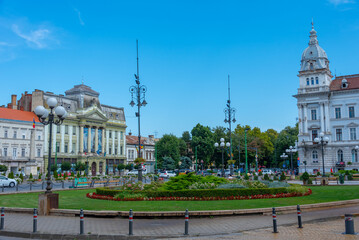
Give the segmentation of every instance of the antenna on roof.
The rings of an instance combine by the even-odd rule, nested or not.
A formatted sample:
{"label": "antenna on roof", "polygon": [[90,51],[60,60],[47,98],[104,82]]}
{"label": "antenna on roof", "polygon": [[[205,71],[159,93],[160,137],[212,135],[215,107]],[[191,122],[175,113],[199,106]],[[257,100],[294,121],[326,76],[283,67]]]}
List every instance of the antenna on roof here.
{"label": "antenna on roof", "polygon": [[311,21],[312,29],[314,29],[314,21],[312,16],[312,23]]}
{"label": "antenna on roof", "polygon": [[84,76],[82,74],[82,79],[81,80],[83,86],[84,84]]}

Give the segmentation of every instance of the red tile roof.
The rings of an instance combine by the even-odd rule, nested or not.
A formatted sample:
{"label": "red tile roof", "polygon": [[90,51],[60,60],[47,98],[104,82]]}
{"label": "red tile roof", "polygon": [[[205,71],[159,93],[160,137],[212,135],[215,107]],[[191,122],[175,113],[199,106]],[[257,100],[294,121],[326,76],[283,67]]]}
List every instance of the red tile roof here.
{"label": "red tile roof", "polygon": [[33,122],[33,119],[35,119],[35,122],[39,123],[39,121],[36,115],[32,112],[17,110],[6,108],[0,107],[0,119],[6,119],[13,120],[24,121]]}
{"label": "red tile roof", "polygon": [[[130,135],[126,135],[126,144],[133,145],[138,145],[138,136]],[[141,145],[146,145],[153,146],[153,144],[149,144],[149,137],[141,137]],[[159,140],[154,138],[153,139],[155,142]]]}
{"label": "red tile roof", "polygon": [[[337,76],[334,80],[333,79],[330,85],[330,90],[333,91],[349,90],[354,89],[359,89],[359,74],[354,74],[356,75]],[[347,80],[348,86],[347,88],[343,88],[341,87],[342,83],[342,80],[345,78]]]}

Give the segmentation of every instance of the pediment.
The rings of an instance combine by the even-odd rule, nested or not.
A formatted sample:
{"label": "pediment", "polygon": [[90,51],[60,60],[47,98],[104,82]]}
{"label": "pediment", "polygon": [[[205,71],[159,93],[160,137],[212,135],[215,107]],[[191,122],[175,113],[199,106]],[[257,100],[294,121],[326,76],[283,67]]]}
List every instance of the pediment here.
{"label": "pediment", "polygon": [[92,107],[90,110],[89,108],[87,112],[86,110],[80,115],[78,115],[78,118],[95,119],[93,120],[107,121],[109,120],[106,116],[101,110],[96,107]]}
{"label": "pediment", "polygon": [[352,122],[348,124],[347,127],[358,127],[359,125],[356,123]]}

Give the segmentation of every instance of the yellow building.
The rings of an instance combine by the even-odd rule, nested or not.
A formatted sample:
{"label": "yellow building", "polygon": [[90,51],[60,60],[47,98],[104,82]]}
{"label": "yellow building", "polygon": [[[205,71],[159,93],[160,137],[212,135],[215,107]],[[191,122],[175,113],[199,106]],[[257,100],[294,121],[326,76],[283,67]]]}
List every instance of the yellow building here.
{"label": "yellow building", "polygon": [[[115,166],[121,163],[126,163],[126,153],[125,149],[126,143],[126,139],[125,135],[126,129],[126,123],[124,113],[124,109],[116,107],[100,104],[99,99],[99,93],[93,90],[88,85],[80,84],[65,92],[65,95],[56,95],[51,92],[46,92],[39,90],[35,90],[31,95],[31,104],[26,102],[29,98],[27,93],[27,99],[20,99],[19,103],[25,106],[31,105],[31,111],[40,105],[47,107],[46,102],[48,98],[55,97],[60,105],[64,107],[68,113],[67,117],[60,126],[53,125],[52,134],[52,148],[51,165],[56,163],[59,167],[63,162],[70,162],[73,166],[78,162],[87,163],[88,175],[103,175],[107,173],[111,174],[114,172]],[[44,129],[45,140],[44,145],[44,152],[45,168],[47,168],[48,162],[49,127],[47,124]]]}

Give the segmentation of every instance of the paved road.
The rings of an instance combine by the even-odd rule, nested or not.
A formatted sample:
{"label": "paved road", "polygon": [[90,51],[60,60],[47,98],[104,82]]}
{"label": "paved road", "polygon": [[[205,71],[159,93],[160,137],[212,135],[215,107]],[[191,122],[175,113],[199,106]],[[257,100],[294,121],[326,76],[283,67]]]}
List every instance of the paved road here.
{"label": "paved road", "polygon": [[[237,216],[204,218],[196,218],[190,219],[190,224],[189,231],[191,236],[205,236],[209,235],[216,236],[220,235],[237,234],[245,231],[249,231],[272,227],[272,217],[260,215],[249,215],[245,216]],[[184,219],[134,219],[134,235],[137,236],[168,237],[166,236],[178,237],[183,236],[184,230]],[[113,235],[128,235],[128,219],[116,218],[97,218],[85,217],[85,234]],[[39,216],[38,221],[38,231],[41,233],[64,234],[79,234],[79,217],[49,216]],[[340,208],[316,211],[303,212],[303,222],[309,222],[314,221],[336,219],[346,213],[359,213],[359,206]],[[32,232],[32,216],[25,214],[13,214],[5,214],[5,230],[16,232]],[[297,223],[297,214],[284,214],[277,217],[279,226],[283,226]]]}
{"label": "paved road", "polygon": [[[14,187],[13,188],[7,187],[2,188],[2,185],[0,188],[0,194],[2,193],[17,192],[15,191],[22,192],[37,191],[41,190],[45,190],[46,186],[46,182],[45,181],[43,185],[41,182],[31,183],[31,190],[30,189],[30,185],[29,183],[25,183],[18,185],[18,188]],[[64,188],[65,189],[69,189],[70,186],[72,186],[72,182],[64,182],[64,184],[62,187],[62,183],[53,183],[53,189],[60,189]]]}

